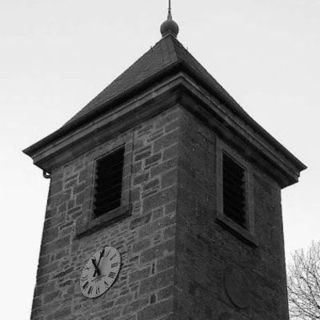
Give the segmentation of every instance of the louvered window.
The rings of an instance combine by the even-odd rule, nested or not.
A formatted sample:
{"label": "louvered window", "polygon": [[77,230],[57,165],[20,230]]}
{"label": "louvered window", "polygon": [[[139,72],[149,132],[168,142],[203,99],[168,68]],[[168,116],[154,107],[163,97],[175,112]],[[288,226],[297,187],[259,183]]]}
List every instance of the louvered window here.
{"label": "louvered window", "polygon": [[124,147],[116,151],[97,161],[96,172],[95,190],[94,209],[94,215],[97,217],[102,215],[116,208],[120,207],[121,203],[122,179],[123,174],[124,154]]}
{"label": "louvered window", "polygon": [[239,165],[231,158],[225,154],[223,154],[223,214],[242,227],[247,228],[246,201],[246,190],[245,173],[245,169]]}

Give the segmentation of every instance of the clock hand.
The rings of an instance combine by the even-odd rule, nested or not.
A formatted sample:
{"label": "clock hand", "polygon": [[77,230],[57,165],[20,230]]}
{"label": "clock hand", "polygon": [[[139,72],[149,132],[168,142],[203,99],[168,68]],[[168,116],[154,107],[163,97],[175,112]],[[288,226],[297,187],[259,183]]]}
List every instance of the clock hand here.
{"label": "clock hand", "polygon": [[91,259],[93,265],[95,269],[93,276],[95,277],[97,273],[98,277],[100,275],[100,271],[97,264],[96,265],[96,260],[95,259]]}
{"label": "clock hand", "polygon": [[103,249],[100,254],[99,260],[97,265],[99,265],[101,259],[104,255],[105,251],[105,249]]}
{"label": "clock hand", "polygon": [[[97,263],[95,265],[96,269],[98,268],[101,260],[104,255],[105,251],[105,249],[103,249],[100,253],[99,259]],[[98,275],[102,274],[101,273],[99,269],[99,273]],[[97,270],[95,271],[94,276],[95,276]]]}

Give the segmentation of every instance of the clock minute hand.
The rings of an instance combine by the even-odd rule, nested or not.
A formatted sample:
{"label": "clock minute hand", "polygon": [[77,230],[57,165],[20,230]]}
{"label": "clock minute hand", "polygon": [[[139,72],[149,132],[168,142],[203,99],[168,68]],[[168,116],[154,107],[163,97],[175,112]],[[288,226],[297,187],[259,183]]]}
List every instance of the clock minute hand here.
{"label": "clock minute hand", "polygon": [[103,249],[100,254],[99,260],[97,264],[99,266],[101,259],[104,255],[105,251],[105,249]]}
{"label": "clock minute hand", "polygon": [[[97,264],[96,265],[97,269],[99,267],[101,259],[102,259],[103,256],[104,258],[105,249],[103,249],[100,253],[99,259]],[[101,275],[100,268],[99,270],[99,275]]]}
{"label": "clock minute hand", "polygon": [[96,263],[95,259],[91,259],[93,265],[95,269],[93,276],[95,277],[97,273],[98,277],[100,275],[100,271]]}

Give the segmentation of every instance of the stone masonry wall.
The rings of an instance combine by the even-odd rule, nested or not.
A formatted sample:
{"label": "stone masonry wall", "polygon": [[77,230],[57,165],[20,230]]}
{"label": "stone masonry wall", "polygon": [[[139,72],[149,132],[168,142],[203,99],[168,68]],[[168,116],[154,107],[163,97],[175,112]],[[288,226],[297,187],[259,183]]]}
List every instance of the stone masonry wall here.
{"label": "stone masonry wall", "polygon": [[[173,311],[173,278],[175,250],[175,239],[177,174],[177,151],[181,111],[177,108],[173,108],[134,129],[119,136],[94,149],[60,168],[55,169],[52,175],[44,227],[31,320],[56,320],[60,319],[85,320],[150,320],[154,319],[169,320]],[[77,224],[88,218],[92,212],[92,189],[95,157],[106,153],[122,143],[126,143],[123,196],[128,197],[132,208],[131,216],[92,233],[77,238],[76,231]],[[100,248],[108,245],[114,246],[120,251],[122,258],[122,266],[116,282],[108,292],[95,299],[87,299],[80,293],[79,279],[83,266],[93,253]]]}
{"label": "stone masonry wall", "polygon": [[[216,156],[217,137],[214,132],[206,127],[185,110],[181,120],[181,133],[179,157],[178,192],[177,214],[175,290],[176,301],[176,320],[246,320],[250,319],[259,320],[288,320],[286,284],[280,192],[278,185],[253,164],[253,186],[255,230],[258,246],[253,248],[217,223]],[[235,305],[228,296],[225,289],[225,282],[226,270],[232,268],[245,275],[248,284],[244,292],[238,292],[240,284],[234,281],[234,293],[241,303],[245,295],[250,301],[249,305],[243,308]],[[254,157],[254,153],[234,137],[239,149]]]}
{"label": "stone masonry wall", "polygon": [[[217,201],[216,168],[217,135],[185,110],[175,107],[127,132],[123,133],[53,171],[51,181],[31,317],[32,320],[202,320],[249,320],[288,320],[280,192],[279,186],[260,169],[253,164],[254,208],[255,230],[258,246],[252,247],[235,236],[216,222]],[[132,206],[130,216],[93,232],[78,237],[76,229],[92,216],[93,178],[95,159],[125,143],[125,158],[122,197]],[[84,264],[97,249],[108,245],[116,247],[122,255],[122,266],[117,280],[109,291],[96,299],[85,298],[80,292],[79,279]],[[237,307],[225,291],[225,273],[230,266],[248,276],[250,305],[244,308]],[[254,153],[233,136],[240,151],[254,159]]]}

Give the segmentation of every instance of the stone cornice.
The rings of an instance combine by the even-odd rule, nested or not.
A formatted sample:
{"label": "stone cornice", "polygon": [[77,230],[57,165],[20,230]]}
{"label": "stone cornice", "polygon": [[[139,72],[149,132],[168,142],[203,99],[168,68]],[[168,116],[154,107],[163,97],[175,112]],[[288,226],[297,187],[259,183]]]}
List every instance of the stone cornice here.
{"label": "stone cornice", "polygon": [[148,89],[111,108],[106,108],[106,112],[87,122],[83,121],[80,125],[68,130],[62,128],[23,151],[31,157],[36,165],[49,173],[54,168],[71,160],[75,157],[97,146],[108,139],[135,127],[144,121],[175,105],[185,108],[204,121],[219,134],[228,138],[227,132],[233,132],[247,144],[249,149],[257,152],[269,167],[272,174],[282,188],[298,181],[299,173],[307,167],[301,162],[251,118],[230,96],[223,99],[218,95],[214,95],[203,86],[186,72],[179,72],[163,78]]}

